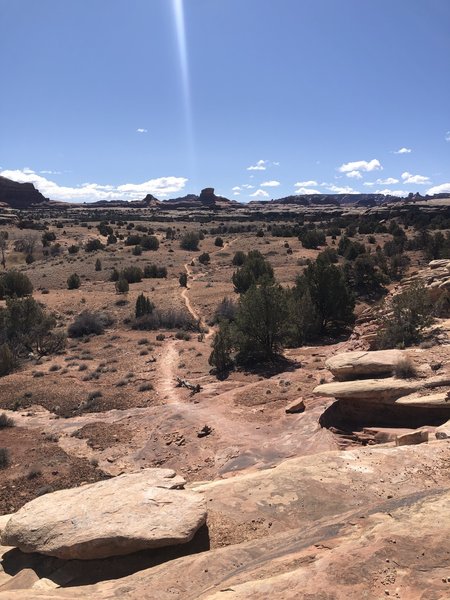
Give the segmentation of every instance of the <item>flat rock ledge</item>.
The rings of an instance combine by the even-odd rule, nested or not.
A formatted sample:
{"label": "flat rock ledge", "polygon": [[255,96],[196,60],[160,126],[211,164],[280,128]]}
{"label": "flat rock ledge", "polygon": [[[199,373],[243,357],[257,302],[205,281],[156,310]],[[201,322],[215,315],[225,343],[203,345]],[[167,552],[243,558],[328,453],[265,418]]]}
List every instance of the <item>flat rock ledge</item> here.
{"label": "flat rock ledge", "polygon": [[205,502],[201,494],[183,489],[185,481],[169,469],[147,469],[136,473],[122,475],[108,480],[48,494],[32,500],[11,516],[1,534],[1,545],[14,546],[27,553],[35,552],[63,559],[95,559],[128,554],[145,549],[157,548],[189,542],[206,520]]}
{"label": "flat rock ledge", "polygon": [[359,351],[340,353],[331,357],[325,362],[325,366],[329,369],[337,380],[341,381],[363,377],[371,377],[388,376],[393,374],[395,370],[408,360],[407,354],[399,350],[382,350],[380,351]]}
{"label": "flat rock ledge", "polygon": [[[436,377],[425,380],[403,380],[394,378],[374,379],[368,379],[352,381],[334,382],[323,384],[316,387],[313,392],[317,395],[358,401],[374,401],[381,404],[386,403],[392,403],[403,396],[407,396],[419,391],[444,386],[450,385],[450,376],[443,376],[441,377]],[[422,398],[420,402],[416,397],[415,403],[419,405],[431,404]],[[443,401],[438,403],[445,406],[447,403]],[[433,395],[433,402],[437,402],[437,398]]]}

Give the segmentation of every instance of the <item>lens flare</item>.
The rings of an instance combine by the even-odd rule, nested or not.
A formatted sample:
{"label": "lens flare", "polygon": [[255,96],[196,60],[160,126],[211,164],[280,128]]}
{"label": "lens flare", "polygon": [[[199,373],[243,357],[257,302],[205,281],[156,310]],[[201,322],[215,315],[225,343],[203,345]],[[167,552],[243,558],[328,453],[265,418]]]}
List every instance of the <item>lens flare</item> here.
{"label": "lens flare", "polygon": [[184,5],[183,0],[172,0],[172,5],[174,17],[175,30],[176,34],[181,75],[181,82],[182,86],[186,129],[188,153],[188,162],[191,172],[191,179],[193,178],[194,172],[194,142],[190,84],[189,68],[186,35],[186,29],[184,11]]}

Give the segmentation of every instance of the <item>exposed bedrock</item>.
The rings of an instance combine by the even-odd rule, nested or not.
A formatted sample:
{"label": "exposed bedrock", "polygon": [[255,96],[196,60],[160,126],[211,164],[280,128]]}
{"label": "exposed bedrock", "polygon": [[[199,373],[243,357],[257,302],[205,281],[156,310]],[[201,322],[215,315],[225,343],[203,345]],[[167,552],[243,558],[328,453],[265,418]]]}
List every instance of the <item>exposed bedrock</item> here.
{"label": "exposed bedrock", "polygon": [[[320,424],[324,427],[333,427],[344,430],[368,427],[391,427],[414,428],[425,426],[435,427],[441,425],[450,419],[450,374],[426,378],[415,376],[415,370],[407,352],[396,350],[391,351],[355,352],[342,353],[328,359],[326,365],[338,380],[317,386],[313,392],[318,395],[337,399],[320,417]],[[404,379],[391,376],[398,371],[405,373],[409,378]]]}

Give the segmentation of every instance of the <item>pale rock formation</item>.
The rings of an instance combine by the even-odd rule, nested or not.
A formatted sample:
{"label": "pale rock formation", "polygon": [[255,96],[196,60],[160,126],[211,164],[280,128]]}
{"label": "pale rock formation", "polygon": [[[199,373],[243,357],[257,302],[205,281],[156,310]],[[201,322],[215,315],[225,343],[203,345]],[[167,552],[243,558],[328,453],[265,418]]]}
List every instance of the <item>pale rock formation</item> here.
{"label": "pale rock formation", "polygon": [[17,547],[25,553],[36,552],[64,559],[87,559],[102,558],[132,553],[142,549],[155,548],[188,542],[206,521],[205,501],[197,494],[183,489],[185,481],[170,469],[147,469],[137,473],[122,475],[105,481],[47,494],[33,500],[25,505],[9,519],[1,535],[1,545]]}
{"label": "pale rock formation", "polygon": [[407,355],[403,352],[399,350],[382,350],[380,351],[360,351],[340,353],[333,356],[326,361],[325,365],[332,373],[337,380],[340,381],[355,379],[362,377],[374,377],[386,375],[392,375],[399,366],[407,359]]}

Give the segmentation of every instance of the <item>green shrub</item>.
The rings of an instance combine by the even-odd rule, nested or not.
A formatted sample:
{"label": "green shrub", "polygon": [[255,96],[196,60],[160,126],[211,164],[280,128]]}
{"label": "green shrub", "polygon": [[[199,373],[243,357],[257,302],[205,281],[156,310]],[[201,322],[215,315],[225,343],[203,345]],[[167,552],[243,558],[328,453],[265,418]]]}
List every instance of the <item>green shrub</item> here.
{"label": "green shrub", "polygon": [[135,308],[135,316],[137,319],[144,316],[152,313],[154,308],[154,304],[150,301],[151,300],[142,293],[137,296]]}
{"label": "green shrub", "polygon": [[145,315],[138,319],[135,319],[131,328],[145,331],[161,329],[175,329],[187,331],[199,331],[199,323],[186,311],[171,309],[165,310],[153,309],[151,313]]}
{"label": "green shrub", "polygon": [[301,232],[298,239],[301,241],[303,247],[309,249],[315,249],[319,246],[322,246],[326,244],[326,238],[324,232],[316,229],[308,230]]}
{"label": "green shrub", "polygon": [[8,344],[4,343],[5,344],[0,345],[0,376],[4,376],[7,375],[13,371],[15,367],[15,359],[13,354]]}
{"label": "green shrub", "polygon": [[13,270],[0,274],[0,299],[16,296],[18,298],[31,295],[33,287],[27,275],[18,271]]}
{"label": "green shrub", "polygon": [[248,252],[244,265],[233,273],[232,280],[234,287],[236,293],[244,293],[253,285],[265,282],[273,282],[274,278],[273,269],[269,262],[265,260],[261,253],[256,250]]}
{"label": "green shrub", "polygon": [[234,255],[232,260],[232,264],[235,266],[242,266],[245,262],[246,258],[246,254],[242,251],[236,251]]}
{"label": "green shrub", "polygon": [[215,367],[218,373],[223,373],[230,369],[233,365],[233,361],[231,355],[233,348],[233,338],[231,332],[229,323],[225,321],[221,322],[218,330],[215,334],[213,340],[212,351],[209,357],[208,361],[211,366]]}
{"label": "green shrub", "polygon": [[125,278],[121,277],[115,284],[115,288],[117,293],[127,293],[129,290],[129,284],[127,280]]}
{"label": "green shrub", "polygon": [[43,247],[45,247],[49,246],[51,242],[56,240],[56,234],[53,232],[47,231],[42,234],[42,243]]}
{"label": "green shrub", "polygon": [[73,273],[68,277],[67,282],[67,288],[70,290],[79,288],[81,284],[81,282],[80,278],[77,273]]}
{"label": "green shrub", "polygon": [[241,298],[235,321],[237,333],[236,339],[237,357],[238,362],[245,363],[261,360],[273,360],[279,353],[283,346],[285,325],[288,316],[287,309],[286,294],[280,285],[264,283],[258,286],[252,286]]}
{"label": "green shrub", "polygon": [[53,331],[57,320],[51,315],[47,314],[37,302],[31,297],[17,299],[15,298],[7,299],[6,308],[0,310],[0,344],[7,344],[15,357],[32,352],[42,355],[61,351],[65,345],[65,337],[62,333]]}
{"label": "green shrub", "polygon": [[210,256],[209,253],[205,252],[198,257],[198,261],[202,264],[205,265],[209,264],[210,260]]}
{"label": "green shrub", "polygon": [[200,238],[200,234],[190,231],[192,232],[186,232],[181,239],[180,243],[180,247],[184,250],[194,251],[198,249]]}
{"label": "green shrub", "polygon": [[392,298],[392,310],[389,316],[384,316],[380,321],[380,331],[377,338],[377,346],[382,349],[387,348],[401,348],[412,345],[421,341],[424,329],[431,325],[433,321],[433,307],[430,300],[427,289],[421,284],[414,284],[410,288]]}
{"label": "green shrub", "polygon": [[143,277],[143,271],[138,267],[134,266],[130,266],[123,269],[120,273],[120,279],[125,279],[129,283],[134,283],[141,282]]}
{"label": "green shrub", "polygon": [[1,447],[0,450],[0,469],[4,469],[9,466],[10,462],[10,458],[9,451],[7,448]]}
{"label": "green shrub", "polygon": [[104,331],[106,326],[110,325],[112,322],[110,318],[104,313],[84,311],[78,315],[68,329],[68,333],[69,337],[74,338],[82,337],[88,335],[101,335]]}
{"label": "green shrub", "polygon": [[95,263],[95,271],[101,271],[102,269],[102,264],[100,259],[98,257]]}
{"label": "green shrub", "polygon": [[0,416],[0,429],[14,427],[14,420],[6,415],[5,413],[1,413]]}
{"label": "green shrub", "polygon": [[187,287],[187,282],[188,278],[186,273],[181,273],[179,277],[179,283],[181,287]]}
{"label": "green shrub", "polygon": [[141,247],[145,250],[149,250],[154,251],[158,250],[159,246],[159,241],[157,237],[152,235],[148,235],[150,236],[145,236],[141,239],[140,243]]}
{"label": "green shrub", "polygon": [[165,267],[158,267],[157,265],[153,264],[151,265],[146,265],[144,268],[144,272],[143,274],[144,278],[166,278],[167,276],[167,268]]}
{"label": "green shrub", "polygon": [[104,245],[102,243],[99,239],[95,238],[95,239],[88,240],[85,245],[85,251],[87,252],[91,252],[103,249]]}

